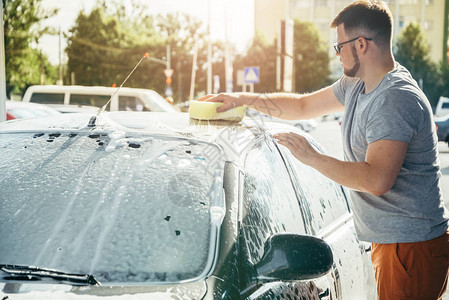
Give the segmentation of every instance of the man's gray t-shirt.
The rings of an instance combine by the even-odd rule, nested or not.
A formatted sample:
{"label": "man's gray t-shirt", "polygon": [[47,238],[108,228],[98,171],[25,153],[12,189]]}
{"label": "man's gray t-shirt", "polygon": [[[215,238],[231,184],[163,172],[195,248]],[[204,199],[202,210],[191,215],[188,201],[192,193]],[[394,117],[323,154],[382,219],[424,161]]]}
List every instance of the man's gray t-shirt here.
{"label": "man's gray t-shirt", "polygon": [[409,143],[406,156],[396,181],[390,191],[378,197],[368,193],[350,190],[354,213],[354,220],[357,233],[361,240],[377,243],[390,243],[413,242],[429,240],[442,235],[448,228],[449,211],[444,208],[441,185],[436,133],[429,102],[409,73],[404,67],[396,63],[395,69],[386,75],[376,89],[364,95],[364,84],[361,79],[344,76],[333,85],[333,90],[337,98],[346,107],[342,123],[343,146],[345,160],[353,162],[365,162],[367,148],[369,144],[378,140],[395,140]]}

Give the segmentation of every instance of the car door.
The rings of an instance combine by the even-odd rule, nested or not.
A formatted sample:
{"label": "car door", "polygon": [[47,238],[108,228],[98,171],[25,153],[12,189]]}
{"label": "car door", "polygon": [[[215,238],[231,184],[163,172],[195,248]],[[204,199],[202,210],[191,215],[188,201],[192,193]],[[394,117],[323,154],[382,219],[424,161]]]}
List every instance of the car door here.
{"label": "car door", "polygon": [[[292,175],[294,186],[297,192],[298,198],[305,220],[307,230],[311,234],[323,239],[330,244],[334,255],[333,277],[338,278],[336,290],[338,299],[376,299],[376,292],[374,280],[374,274],[370,258],[370,245],[358,240],[354,226],[350,203],[344,188],[326,177],[314,169],[301,163],[285,147],[281,146],[279,148]],[[312,142],[316,149],[322,152],[317,145]]]}
{"label": "car door", "polygon": [[240,212],[240,253],[244,255],[241,256],[240,280],[243,299],[318,299],[319,295],[329,293],[330,286],[328,280],[314,281],[310,280],[285,282],[275,282],[260,284],[253,284],[245,272],[248,266],[254,265],[261,259],[264,252],[264,244],[271,235],[285,232],[301,234],[306,234],[306,226],[303,219],[295,191],[284,163],[274,143],[270,141],[265,140],[257,142],[246,156],[244,170],[242,205]]}

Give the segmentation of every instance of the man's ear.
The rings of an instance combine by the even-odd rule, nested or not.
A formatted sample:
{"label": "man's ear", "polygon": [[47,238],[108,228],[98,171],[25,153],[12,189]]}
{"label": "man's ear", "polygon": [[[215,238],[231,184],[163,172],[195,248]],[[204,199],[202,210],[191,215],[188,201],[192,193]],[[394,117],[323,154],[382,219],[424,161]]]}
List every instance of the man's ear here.
{"label": "man's ear", "polygon": [[359,50],[363,53],[365,53],[367,49],[367,41],[363,38],[359,38],[357,41]]}

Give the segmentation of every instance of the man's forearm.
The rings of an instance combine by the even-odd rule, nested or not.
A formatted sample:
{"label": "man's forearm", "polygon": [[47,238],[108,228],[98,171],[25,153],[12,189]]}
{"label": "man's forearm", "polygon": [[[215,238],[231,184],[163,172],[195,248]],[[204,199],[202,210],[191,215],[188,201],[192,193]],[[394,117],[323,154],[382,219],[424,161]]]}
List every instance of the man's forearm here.
{"label": "man's forearm", "polygon": [[272,93],[268,94],[262,93],[263,94],[251,93],[235,93],[239,97],[236,99],[237,105],[245,105],[251,108],[272,116],[278,118],[294,120],[297,119],[306,119],[314,117],[312,116],[307,116],[304,112],[302,100],[306,95],[293,94],[289,93]]}
{"label": "man's forearm", "polygon": [[317,170],[325,176],[338,183],[348,188],[363,192],[367,192],[377,196],[381,196],[389,190],[391,189],[392,184],[386,180],[388,176],[382,172],[382,170],[378,169],[366,162],[350,162],[342,161],[326,155],[319,153],[309,161],[309,165]]}

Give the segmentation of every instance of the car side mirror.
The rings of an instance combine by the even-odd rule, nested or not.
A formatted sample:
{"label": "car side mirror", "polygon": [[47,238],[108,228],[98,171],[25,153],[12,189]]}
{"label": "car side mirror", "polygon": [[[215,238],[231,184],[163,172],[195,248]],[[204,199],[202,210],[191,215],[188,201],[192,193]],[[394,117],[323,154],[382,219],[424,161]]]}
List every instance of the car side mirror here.
{"label": "car side mirror", "polygon": [[331,248],[324,240],[311,236],[286,233],[272,235],[265,243],[264,248],[264,254],[260,261],[254,266],[257,274],[257,281],[273,281],[282,280],[286,281],[293,280],[305,280],[319,277],[327,273],[331,268],[333,264],[333,257]]}

